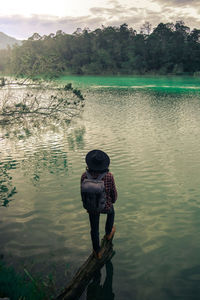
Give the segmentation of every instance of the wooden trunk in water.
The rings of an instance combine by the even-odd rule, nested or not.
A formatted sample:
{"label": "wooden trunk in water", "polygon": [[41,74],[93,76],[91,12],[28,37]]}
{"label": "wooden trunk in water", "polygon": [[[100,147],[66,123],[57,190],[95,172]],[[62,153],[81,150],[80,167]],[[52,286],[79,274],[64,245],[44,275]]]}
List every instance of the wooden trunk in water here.
{"label": "wooden trunk in water", "polygon": [[101,250],[103,254],[101,259],[96,259],[92,253],[80,268],[75,275],[71,281],[65,289],[55,300],[75,300],[79,298],[87,286],[97,270],[102,268],[105,263],[110,259],[112,258],[113,254],[114,254],[113,249],[112,239],[108,241],[105,236],[102,240],[101,245]]}

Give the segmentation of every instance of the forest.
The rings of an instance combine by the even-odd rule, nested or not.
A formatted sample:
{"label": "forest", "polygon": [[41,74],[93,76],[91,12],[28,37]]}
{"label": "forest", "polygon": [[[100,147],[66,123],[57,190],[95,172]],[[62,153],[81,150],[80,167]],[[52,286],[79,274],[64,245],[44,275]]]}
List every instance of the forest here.
{"label": "forest", "polygon": [[196,28],[192,30],[185,25],[183,21],[178,21],[175,23],[160,23],[157,27],[152,29],[151,23],[147,22],[142,26],[139,33],[131,27],[126,24],[115,26],[102,27],[92,31],[88,28],[82,29],[78,28],[73,34],[67,34],[60,30],[53,34],[41,36],[36,32],[29,38],[23,41],[22,45],[16,45],[12,48],[0,50],[0,72],[3,74],[10,74],[20,76],[34,76],[38,75],[54,77],[64,74],[91,75],[101,75],[164,74],[193,74],[200,75],[200,30]]}

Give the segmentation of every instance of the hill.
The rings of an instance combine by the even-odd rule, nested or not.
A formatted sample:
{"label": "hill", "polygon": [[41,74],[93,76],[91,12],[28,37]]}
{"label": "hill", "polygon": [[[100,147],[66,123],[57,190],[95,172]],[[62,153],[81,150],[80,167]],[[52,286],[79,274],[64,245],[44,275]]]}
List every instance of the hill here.
{"label": "hill", "polygon": [[20,44],[22,42],[18,40],[5,34],[2,32],[0,32],[0,49],[4,49],[8,47],[6,46],[11,46],[11,48],[14,44],[18,43],[16,44]]}

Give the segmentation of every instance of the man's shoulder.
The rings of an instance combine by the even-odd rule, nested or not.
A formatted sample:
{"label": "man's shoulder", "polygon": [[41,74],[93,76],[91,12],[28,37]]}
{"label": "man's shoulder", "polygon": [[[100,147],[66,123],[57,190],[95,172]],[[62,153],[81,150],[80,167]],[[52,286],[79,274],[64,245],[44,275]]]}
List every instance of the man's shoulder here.
{"label": "man's shoulder", "polygon": [[[104,177],[104,178],[112,180],[114,177],[112,173],[111,172],[107,172]],[[86,171],[82,173],[81,178],[82,180],[86,178],[87,178],[87,174]]]}
{"label": "man's shoulder", "polygon": [[113,177],[113,174],[111,172],[107,172],[105,176],[107,179],[111,179],[112,181]]}
{"label": "man's shoulder", "polygon": [[81,176],[81,180],[83,180],[87,177],[86,172],[83,172]]}

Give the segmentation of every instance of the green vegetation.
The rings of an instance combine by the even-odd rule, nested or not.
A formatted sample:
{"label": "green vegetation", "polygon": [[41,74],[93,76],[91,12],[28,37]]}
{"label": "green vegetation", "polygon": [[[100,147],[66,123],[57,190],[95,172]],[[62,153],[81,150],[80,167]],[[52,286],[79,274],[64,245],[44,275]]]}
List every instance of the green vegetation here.
{"label": "green vegetation", "polygon": [[17,168],[16,167],[16,162],[14,161],[9,161],[6,163],[0,162],[0,206],[2,206],[7,207],[12,198],[17,191],[16,192],[16,187],[13,187],[12,184],[12,177],[9,172],[13,169]]}
{"label": "green vegetation", "polygon": [[31,274],[25,268],[23,274],[16,273],[14,268],[6,266],[2,260],[0,260],[0,297],[8,297],[13,300],[27,300],[25,299],[33,300],[38,299],[36,300],[53,299],[53,294],[55,297],[55,292],[53,289],[53,284],[50,277],[45,280],[38,278],[37,279],[33,278]]}
{"label": "green vegetation", "polygon": [[37,33],[21,44],[23,45],[17,45],[12,49],[0,50],[0,72],[29,76],[39,75],[58,76],[61,74],[142,74],[150,73],[161,74],[179,74],[186,73],[199,75],[200,69],[200,30],[196,29],[191,30],[185,25],[183,21],[177,21],[175,24],[171,23],[160,23],[151,33],[151,25],[147,21],[141,29],[141,33],[137,33],[133,28],[129,28],[127,24],[123,24],[119,27],[113,26],[99,28],[93,31],[77,29],[74,34],[67,34],[59,30],[54,34],[41,36]]}

